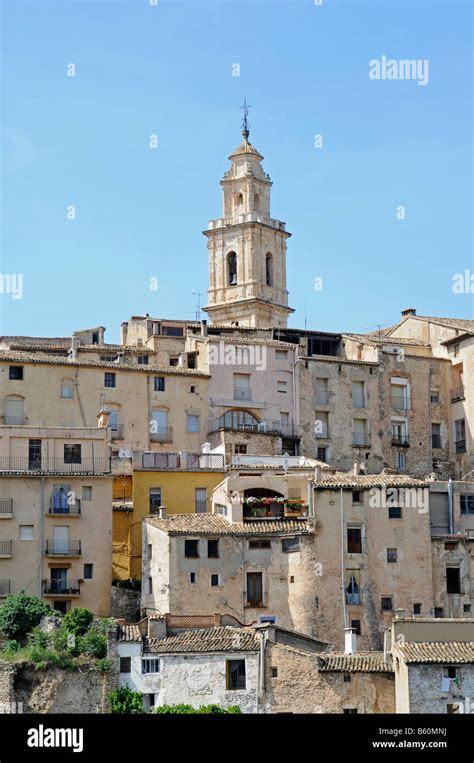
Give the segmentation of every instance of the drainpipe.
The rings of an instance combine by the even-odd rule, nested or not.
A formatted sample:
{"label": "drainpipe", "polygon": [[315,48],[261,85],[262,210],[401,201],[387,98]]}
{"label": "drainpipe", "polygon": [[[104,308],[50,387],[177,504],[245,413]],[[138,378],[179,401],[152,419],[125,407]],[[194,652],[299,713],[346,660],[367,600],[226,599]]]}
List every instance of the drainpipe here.
{"label": "drainpipe", "polygon": [[296,373],[297,365],[300,359],[298,356],[299,345],[294,345],[294,355],[295,359],[293,362],[292,385],[293,387],[293,431],[298,433],[299,417],[299,397],[297,400],[297,390],[299,387],[299,385],[297,389],[296,377]]}
{"label": "drainpipe", "polygon": [[449,477],[448,482],[448,506],[449,528],[449,534],[454,534],[453,511],[453,481],[451,477]]}
{"label": "drainpipe", "polygon": [[265,658],[266,646],[268,635],[267,631],[260,631],[259,636],[260,641],[259,648],[258,682],[257,695],[257,705],[256,709],[258,715],[260,708],[260,698],[264,696],[266,688],[265,675]]}
{"label": "drainpipe", "polygon": [[345,556],[344,552],[345,550],[344,527],[344,513],[343,494],[343,490],[341,486],[340,491],[340,508],[341,530],[341,574],[342,588],[343,606],[344,628],[348,628],[347,621],[347,613],[345,595]]}
{"label": "drainpipe", "polygon": [[40,552],[39,575],[39,596],[41,599],[43,594],[42,589],[43,551],[44,545],[44,477],[41,478],[40,495],[40,526],[39,530],[40,542]]}
{"label": "drainpipe", "polygon": [[430,471],[434,470],[433,469],[433,456],[432,417],[431,395],[432,379],[432,368],[430,364],[429,369],[428,397],[428,414],[429,422],[428,420],[429,430],[429,441],[430,465]]}
{"label": "drainpipe", "polygon": [[307,491],[308,513],[308,517],[313,519],[314,515],[314,481],[311,479],[307,479]]}

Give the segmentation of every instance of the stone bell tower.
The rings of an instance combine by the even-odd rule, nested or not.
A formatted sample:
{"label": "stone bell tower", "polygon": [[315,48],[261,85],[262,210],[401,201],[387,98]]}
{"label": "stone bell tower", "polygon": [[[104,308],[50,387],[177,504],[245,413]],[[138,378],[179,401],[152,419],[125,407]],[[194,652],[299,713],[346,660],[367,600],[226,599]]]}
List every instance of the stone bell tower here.
{"label": "stone bell tower", "polygon": [[291,234],[285,231],[285,223],[270,217],[270,191],[272,183],[260,164],[264,157],[249,143],[248,106],[244,100],[243,141],[228,158],[233,162],[221,181],[224,198],[224,217],[211,220],[208,229],[202,233],[208,238],[209,270],[208,305],[204,308],[213,324],[234,324],[253,327],[286,327],[288,315],[294,311],[288,305],[288,293],[286,287],[286,240]]}

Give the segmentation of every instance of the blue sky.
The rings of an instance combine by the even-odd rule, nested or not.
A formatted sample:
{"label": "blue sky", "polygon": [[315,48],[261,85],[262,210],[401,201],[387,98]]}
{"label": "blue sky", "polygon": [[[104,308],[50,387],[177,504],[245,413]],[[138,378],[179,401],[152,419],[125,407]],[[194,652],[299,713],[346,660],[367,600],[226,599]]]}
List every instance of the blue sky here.
{"label": "blue sky", "polygon": [[[209,219],[222,216],[220,180],[229,163],[227,157],[240,141],[240,105],[245,95],[250,105],[251,141],[265,156],[263,166],[273,179],[272,216],[285,220],[293,235],[288,244],[287,270],[290,305],[296,309],[289,324],[313,329],[364,331],[395,322],[403,308],[416,307],[419,314],[473,317],[473,294],[453,294],[452,275],[474,267],[472,257],[472,80],[471,76],[472,6],[468,1],[366,2],[327,0],[317,7],[313,0],[216,2],[161,0],[153,7],[148,0],[25,2],[2,2],[3,76],[2,273],[23,273],[23,299],[0,294],[1,333],[60,336],[97,324],[106,325],[108,342],[118,340],[120,323],[133,314],[193,319],[198,291],[206,303],[207,275],[206,239],[201,234]],[[429,83],[368,79],[369,60],[382,57],[429,59]],[[158,149],[149,149],[149,134],[158,134]],[[314,148],[314,134],[323,134],[323,149]],[[67,220],[68,206],[75,205],[76,220]],[[313,290],[316,277],[324,279],[322,292]],[[404,204],[406,219],[397,220],[396,209]],[[150,291],[149,278],[158,278],[158,291]],[[67,77],[66,66],[76,65],[76,77]],[[234,63],[240,64],[240,77],[231,76]]]}

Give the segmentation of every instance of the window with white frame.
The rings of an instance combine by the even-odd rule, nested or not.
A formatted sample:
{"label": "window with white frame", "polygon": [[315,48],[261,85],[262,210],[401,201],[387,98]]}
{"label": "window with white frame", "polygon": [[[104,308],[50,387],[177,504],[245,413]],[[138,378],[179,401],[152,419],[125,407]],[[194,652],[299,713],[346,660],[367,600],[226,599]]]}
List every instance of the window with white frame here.
{"label": "window with white frame", "polygon": [[158,673],[160,666],[160,660],[157,658],[143,658],[141,662],[141,670],[142,674]]}

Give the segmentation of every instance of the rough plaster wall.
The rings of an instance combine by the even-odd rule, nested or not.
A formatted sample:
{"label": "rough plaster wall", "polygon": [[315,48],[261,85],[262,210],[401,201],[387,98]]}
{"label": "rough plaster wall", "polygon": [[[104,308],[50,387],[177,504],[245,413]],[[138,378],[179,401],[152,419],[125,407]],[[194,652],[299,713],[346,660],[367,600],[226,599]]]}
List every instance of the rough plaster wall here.
{"label": "rough plaster wall", "polygon": [[[471,613],[474,609],[474,594],[471,582],[473,578],[474,550],[474,541],[458,539],[455,550],[446,550],[445,546],[446,538],[432,538],[431,544],[432,552],[433,586],[434,606],[443,608],[443,617],[458,618],[469,616],[469,613],[464,612],[464,605],[471,605]],[[446,588],[446,566],[460,566],[461,594],[448,594]]]}
{"label": "rough plaster wall", "polygon": [[111,616],[114,618],[123,618],[128,622],[135,622],[136,618],[136,614],[140,607],[140,591],[133,591],[117,587],[118,586],[112,586],[111,591]]}
{"label": "rough plaster wall", "polygon": [[[323,713],[342,713],[344,707],[356,707],[359,713],[390,713],[395,711],[395,692],[393,674],[371,673],[353,673],[349,683],[344,682],[342,672],[333,673],[319,672],[316,655],[308,655],[285,646],[272,644],[267,646],[265,712]],[[278,677],[272,678],[272,668],[277,668]]]}
{"label": "rough plaster wall", "polygon": [[450,691],[444,693],[441,688],[444,669],[444,665],[412,665],[408,666],[409,676],[410,713],[447,713],[447,703],[457,703],[469,696],[471,705],[474,701],[474,664],[463,664],[456,667],[460,680],[459,690],[452,681]]}

